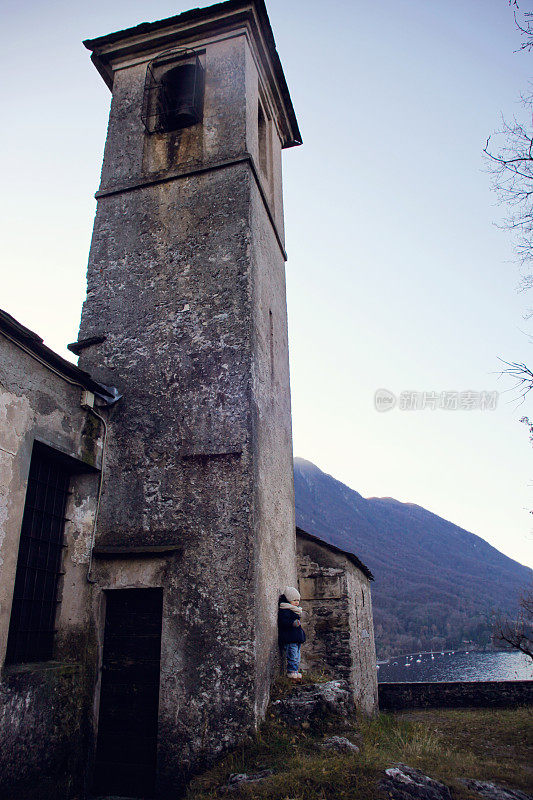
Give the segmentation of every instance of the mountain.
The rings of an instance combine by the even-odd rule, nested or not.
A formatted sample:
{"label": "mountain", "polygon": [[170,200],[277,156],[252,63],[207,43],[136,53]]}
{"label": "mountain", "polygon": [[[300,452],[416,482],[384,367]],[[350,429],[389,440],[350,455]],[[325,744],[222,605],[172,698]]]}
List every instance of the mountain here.
{"label": "mountain", "polygon": [[532,581],[533,571],[504,555],[479,537],[415,504],[403,503],[391,498],[365,498],[304,459],[296,458],[294,464],[297,526],[339,547],[354,553],[369,567],[375,578],[372,590],[376,644],[379,658],[424,649],[458,648],[466,642],[484,646],[490,643],[491,617],[496,609],[513,614],[516,610],[519,593]]}

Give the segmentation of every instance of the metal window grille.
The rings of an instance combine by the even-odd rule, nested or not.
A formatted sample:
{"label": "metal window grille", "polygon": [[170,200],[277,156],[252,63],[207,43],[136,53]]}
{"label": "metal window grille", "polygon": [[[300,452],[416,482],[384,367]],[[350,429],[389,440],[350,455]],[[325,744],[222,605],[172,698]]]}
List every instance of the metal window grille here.
{"label": "metal window grille", "polygon": [[58,580],[61,570],[65,509],[69,491],[69,481],[71,472],[66,465],[52,455],[34,448],[30,468],[20,540],[9,633],[8,637],[6,661],[13,663],[48,660],[52,657],[57,601]]}
{"label": "metal window grille", "polygon": [[204,71],[197,54],[183,51],[178,54],[174,53],[164,54],[151,62],[147,68],[141,117],[146,129],[149,133],[168,132],[185,128],[201,122],[203,114]]}

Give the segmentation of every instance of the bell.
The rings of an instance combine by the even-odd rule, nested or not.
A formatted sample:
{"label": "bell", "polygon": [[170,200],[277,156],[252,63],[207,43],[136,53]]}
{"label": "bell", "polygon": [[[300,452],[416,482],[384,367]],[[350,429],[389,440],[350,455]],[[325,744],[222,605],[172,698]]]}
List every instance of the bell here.
{"label": "bell", "polygon": [[160,98],[160,121],[164,130],[169,131],[188,127],[197,123],[201,120],[202,79],[202,69],[197,59],[195,63],[187,63],[174,67],[164,74],[161,79]]}

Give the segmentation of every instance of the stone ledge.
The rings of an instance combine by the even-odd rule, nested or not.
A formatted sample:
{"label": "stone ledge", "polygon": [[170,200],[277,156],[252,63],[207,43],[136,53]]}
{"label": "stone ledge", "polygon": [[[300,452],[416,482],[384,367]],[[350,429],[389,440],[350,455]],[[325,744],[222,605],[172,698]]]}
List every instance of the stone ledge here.
{"label": "stone ledge", "polygon": [[252,154],[245,152],[230,159],[193,165],[184,168],[169,170],[159,173],[138,177],[130,180],[103,187],[95,193],[95,199],[99,199],[141,189],[146,187],[165,183],[194,175],[228,168],[243,163],[248,164],[251,170],[284,260],[288,261],[283,237],[274,218],[263,182]]}
{"label": "stone ledge", "polygon": [[445,682],[387,683],[378,684],[380,710],[387,711],[417,708],[433,708],[446,707],[450,708],[471,707],[514,707],[533,704],[533,680],[518,680],[516,681],[479,681]]}

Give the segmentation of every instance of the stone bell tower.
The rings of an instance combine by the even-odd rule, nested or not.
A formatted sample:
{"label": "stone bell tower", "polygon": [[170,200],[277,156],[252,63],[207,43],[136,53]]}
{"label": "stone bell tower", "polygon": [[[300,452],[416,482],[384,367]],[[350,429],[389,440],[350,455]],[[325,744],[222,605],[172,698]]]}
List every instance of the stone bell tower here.
{"label": "stone bell tower", "polygon": [[157,784],[162,793],[182,775],[233,742],[263,716],[276,663],[276,606],[280,589],[296,580],[294,505],[281,168],[281,149],[300,144],[300,135],[263,0],[232,0],[84,42],[94,63],[113,95],[88,270],[88,288],[76,350],[80,355],[80,366],[102,383],[117,386],[123,397],[108,414],[106,451],[92,569],[95,592],[95,626],[102,625],[104,601],[119,590],[162,589],[162,616],[157,747]]}

